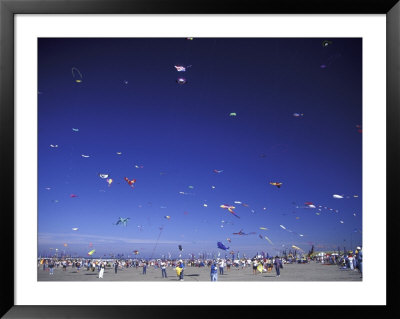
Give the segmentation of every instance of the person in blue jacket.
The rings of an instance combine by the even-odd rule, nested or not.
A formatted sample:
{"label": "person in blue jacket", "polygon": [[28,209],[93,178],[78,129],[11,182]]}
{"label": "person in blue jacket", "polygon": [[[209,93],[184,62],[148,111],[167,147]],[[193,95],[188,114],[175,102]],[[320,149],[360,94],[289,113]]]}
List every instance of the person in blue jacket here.
{"label": "person in blue jacket", "polygon": [[214,260],[214,262],[211,266],[210,277],[211,277],[211,281],[217,281],[218,277],[218,268],[215,262]]}

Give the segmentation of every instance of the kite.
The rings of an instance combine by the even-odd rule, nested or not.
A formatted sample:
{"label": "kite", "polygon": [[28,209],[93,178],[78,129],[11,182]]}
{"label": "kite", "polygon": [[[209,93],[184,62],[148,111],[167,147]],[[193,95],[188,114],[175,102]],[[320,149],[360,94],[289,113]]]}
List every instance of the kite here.
{"label": "kite", "polygon": [[302,250],[302,249],[294,245],[292,245],[292,248],[299,250],[303,251]]}
{"label": "kite", "polygon": [[270,182],[271,185],[276,186],[279,188],[280,188],[283,183],[279,182]]}
{"label": "kite", "polygon": [[262,239],[263,239],[262,235],[259,235],[259,238]]}
{"label": "kite", "polygon": [[185,39],[189,40],[193,40],[195,38],[191,37],[189,37]]}
{"label": "kite", "polygon": [[76,83],[81,83],[83,78],[82,74],[81,73],[76,67],[72,67],[72,76]]}
{"label": "kite", "polygon": [[106,183],[107,182],[109,187],[110,187],[113,181],[113,179],[109,178],[110,179],[106,179]]}
{"label": "kite", "polygon": [[340,199],[344,198],[344,196],[336,194],[335,195],[334,193],[333,198]]}
{"label": "kite", "polygon": [[233,210],[234,208],[235,210],[235,207],[230,205],[224,204],[219,206],[224,209],[228,209],[229,212],[235,216],[235,217],[240,218]]}
{"label": "kite", "polygon": [[186,210],[184,213],[184,215],[188,215],[189,214]]}
{"label": "kite", "polygon": [[223,172],[223,170],[218,170],[214,169],[213,172],[219,174]]}
{"label": "kite", "polygon": [[74,194],[70,194],[70,197],[73,198],[77,198],[78,196]]}
{"label": "kite", "polygon": [[72,129],[74,132],[78,132],[80,130],[76,128],[72,128]]}
{"label": "kite", "polygon": [[58,145],[56,145],[50,144],[50,147],[54,148],[58,148]]}
{"label": "kite", "polygon": [[232,234],[237,235],[248,235],[255,234],[255,232],[245,233],[244,234],[243,229],[242,229],[238,232]]}
{"label": "kite", "polygon": [[183,66],[174,66],[178,72],[185,72],[186,70],[187,69]]}
{"label": "kite", "polygon": [[103,179],[109,178],[107,177],[110,175],[107,174],[99,174],[99,177]]}
{"label": "kite", "polygon": [[186,82],[188,81],[184,78],[179,78],[176,80],[176,84],[177,83],[181,85],[188,83]]}
{"label": "kite", "polygon": [[164,219],[165,217],[168,221],[171,217],[167,215],[168,216],[164,216]]}
{"label": "kite", "polygon": [[117,155],[122,155],[122,152],[116,152]]}
{"label": "kite", "polygon": [[293,113],[294,118],[295,117],[299,117],[297,118],[302,117],[305,115],[302,113]]}
{"label": "kite", "polygon": [[282,225],[280,225],[280,227],[286,230],[286,227]]}
{"label": "kite", "polygon": [[272,241],[266,236],[264,236],[265,239],[272,245],[273,245]]}
{"label": "kite", "polygon": [[125,226],[127,226],[127,223],[130,218],[129,217],[127,218],[123,218],[119,217],[118,221],[113,225],[117,225],[121,224]]}
{"label": "kite", "polygon": [[127,86],[128,82],[127,80],[126,80],[124,80],[124,84],[126,84]]}
{"label": "kite", "polygon": [[361,125],[356,125],[356,128],[359,130],[356,130],[360,133],[362,133],[362,129]]}
{"label": "kite", "polygon": [[263,265],[261,263],[257,266],[257,270],[261,273],[263,272]]}
{"label": "kite", "polygon": [[264,230],[268,230],[268,228],[264,227],[259,227],[259,229]]}
{"label": "kite", "polygon": [[49,187],[44,188],[47,190],[48,190],[52,189]]}
{"label": "kite", "polygon": [[238,201],[234,201],[235,204],[242,204],[242,202]]}
{"label": "kite", "polygon": [[142,165],[135,165],[135,168],[144,168],[144,166]]}
{"label": "kite", "polygon": [[227,238],[227,240],[230,244],[231,242],[231,238]]}
{"label": "kite", "polygon": [[322,42],[322,46],[324,47],[327,47],[332,44],[332,41],[325,40]]}
{"label": "kite", "polygon": [[84,158],[89,158],[91,156],[82,154],[81,156]]}
{"label": "kite", "polygon": [[52,202],[57,203],[60,201],[58,200],[52,200]]}
{"label": "kite", "polygon": [[204,203],[203,205],[204,207],[208,207],[208,205]]}
{"label": "kite", "polygon": [[212,190],[213,189],[217,188],[215,186],[211,186]]}
{"label": "kite", "polygon": [[80,228],[72,228],[73,231],[76,231]]}
{"label": "kite", "polygon": [[303,204],[309,208],[316,208],[316,206],[311,202],[306,202]]}
{"label": "kite", "polygon": [[344,224],[343,223],[345,222],[341,220],[340,219],[340,223]]}
{"label": "kite", "polygon": [[66,243],[63,244],[65,248],[66,247],[69,245]]}
{"label": "kite", "polygon": [[136,256],[137,254],[138,256],[139,252],[138,250],[134,250],[133,252]]}
{"label": "kite", "polygon": [[192,185],[188,186],[189,189],[194,189],[194,186],[190,186]]}
{"label": "kite", "polygon": [[129,180],[127,177],[124,177],[124,180],[133,188],[135,187],[133,186],[136,181],[136,179]]}
{"label": "kite", "polygon": [[232,117],[234,117],[238,115],[234,112],[233,112],[228,115]]}
{"label": "kite", "polygon": [[91,257],[91,254],[92,256],[95,251],[95,249],[94,249],[90,251],[89,250],[88,255],[90,255]]}
{"label": "kite", "polygon": [[221,249],[226,251],[227,249],[228,251],[229,247],[227,247],[221,242],[217,242],[217,248]]}
{"label": "kite", "polygon": [[181,252],[183,249],[181,245],[178,245],[178,248]]}

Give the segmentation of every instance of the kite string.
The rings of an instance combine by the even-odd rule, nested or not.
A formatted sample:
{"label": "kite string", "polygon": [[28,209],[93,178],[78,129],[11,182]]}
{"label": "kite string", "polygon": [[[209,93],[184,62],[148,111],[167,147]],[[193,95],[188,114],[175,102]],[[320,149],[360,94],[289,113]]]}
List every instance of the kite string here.
{"label": "kite string", "polygon": [[160,237],[164,227],[163,226],[160,228],[160,232],[156,241],[156,243],[153,249],[150,259],[152,259],[155,251],[157,247]]}

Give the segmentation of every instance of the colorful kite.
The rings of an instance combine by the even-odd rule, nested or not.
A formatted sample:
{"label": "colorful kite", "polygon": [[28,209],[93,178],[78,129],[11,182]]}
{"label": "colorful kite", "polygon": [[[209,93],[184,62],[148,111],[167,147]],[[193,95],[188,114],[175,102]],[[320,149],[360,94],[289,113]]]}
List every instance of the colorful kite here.
{"label": "colorful kite", "polygon": [[95,249],[94,249],[90,251],[89,250],[88,255],[90,255],[91,257],[91,254],[92,256],[95,251]]}
{"label": "colorful kite", "polygon": [[116,152],[117,155],[122,155],[122,152]]}
{"label": "colorful kite", "polygon": [[280,188],[283,183],[279,182],[270,182],[271,185],[276,186],[279,188]]}
{"label": "colorful kite", "polygon": [[299,250],[303,251],[302,250],[302,249],[294,245],[292,245],[292,248]]}
{"label": "colorful kite", "polygon": [[139,252],[138,250],[134,250],[133,252],[136,256],[137,254],[138,256]]}
{"label": "colorful kite", "polygon": [[99,174],[99,177],[103,179],[107,179],[109,175],[107,174]]}
{"label": "colorful kite", "polygon": [[235,117],[238,115],[234,112],[233,112],[229,114],[229,116],[234,117]]}
{"label": "colorful kite", "polygon": [[227,240],[230,244],[231,242],[231,238],[227,238]]}
{"label": "colorful kite", "polygon": [[78,196],[74,194],[70,194],[70,197],[73,198],[77,198]]}
{"label": "colorful kite", "polygon": [[136,181],[136,179],[129,180],[127,177],[124,177],[124,180],[133,188],[134,188],[134,184]]}
{"label": "colorful kite", "polygon": [[226,209],[232,214],[236,217],[239,218],[241,218],[232,210],[236,208],[235,207],[230,205],[224,204],[219,206],[222,207],[220,208]]}
{"label": "colorful kite", "polygon": [[259,227],[259,229],[264,230],[268,230],[268,228],[264,227]]}
{"label": "colorful kite", "polygon": [[109,179],[106,179],[107,184],[108,182],[108,187],[110,187],[113,182],[113,179],[111,178],[107,178]]}
{"label": "colorful kite", "polygon": [[223,170],[218,170],[214,169],[213,172],[219,174],[223,172]]}
{"label": "colorful kite", "polygon": [[174,66],[178,72],[185,72],[186,70],[187,69],[183,66]]}
{"label": "colorful kite", "polygon": [[168,216],[164,216],[164,218],[167,218],[165,219],[170,220],[171,217],[167,215]]}

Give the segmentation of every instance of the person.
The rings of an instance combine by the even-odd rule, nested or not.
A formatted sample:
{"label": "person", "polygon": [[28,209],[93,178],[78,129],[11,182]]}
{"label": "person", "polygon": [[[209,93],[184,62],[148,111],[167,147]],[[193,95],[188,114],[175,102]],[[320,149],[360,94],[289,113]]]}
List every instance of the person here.
{"label": "person", "polygon": [[350,254],[348,258],[349,262],[349,266],[351,270],[354,270],[354,266],[353,261],[354,259],[352,254]]}
{"label": "person", "polygon": [[119,264],[118,261],[115,261],[114,266],[115,274],[117,274]]}
{"label": "person", "polygon": [[360,278],[362,278],[362,250],[360,246],[358,246],[357,249],[358,252],[357,253],[356,260],[357,258],[358,269],[360,274]]}
{"label": "person", "polygon": [[166,268],[166,264],[163,260],[160,265],[161,266],[162,274],[162,278],[167,278]]}
{"label": "person", "polygon": [[180,260],[179,263],[179,268],[181,268],[181,273],[180,271],[179,279],[180,281],[184,281],[184,272],[185,266],[182,260]]}
{"label": "person", "polygon": [[257,259],[254,259],[253,262],[253,275],[256,275],[257,273],[258,262]]}
{"label": "person", "polygon": [[147,267],[147,262],[144,262],[143,265],[143,275],[147,274],[146,273]]}
{"label": "person", "polygon": [[103,278],[105,267],[105,266],[103,261],[100,265],[99,278]]}
{"label": "person", "polygon": [[277,277],[280,277],[280,268],[283,268],[282,263],[278,256],[276,256],[275,259],[275,261],[274,261]]}
{"label": "person", "polygon": [[231,262],[229,258],[227,261],[227,266],[226,264],[227,268],[228,273],[229,271],[231,266]]}
{"label": "person", "polygon": [[49,268],[49,272],[50,270],[49,275],[53,275],[54,268],[54,264],[53,261],[51,261],[48,266]]}
{"label": "person", "polygon": [[217,266],[215,262],[211,265],[210,278],[211,276],[211,281],[217,281],[218,277]]}
{"label": "person", "polygon": [[222,275],[224,274],[224,261],[222,258],[219,263],[219,274]]}

